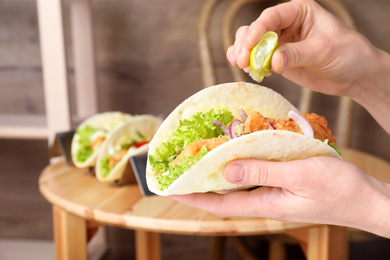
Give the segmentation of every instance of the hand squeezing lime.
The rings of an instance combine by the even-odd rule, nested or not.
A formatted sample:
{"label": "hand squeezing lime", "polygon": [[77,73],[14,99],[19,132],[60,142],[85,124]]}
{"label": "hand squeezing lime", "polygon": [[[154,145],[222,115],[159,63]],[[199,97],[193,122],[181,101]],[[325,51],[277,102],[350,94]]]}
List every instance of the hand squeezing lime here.
{"label": "hand squeezing lime", "polygon": [[251,52],[250,57],[250,70],[249,74],[252,78],[254,80],[260,83],[265,76],[271,76],[271,59],[274,52],[277,47],[278,41],[278,36],[275,32],[267,31],[263,36],[259,42],[255,45]]}

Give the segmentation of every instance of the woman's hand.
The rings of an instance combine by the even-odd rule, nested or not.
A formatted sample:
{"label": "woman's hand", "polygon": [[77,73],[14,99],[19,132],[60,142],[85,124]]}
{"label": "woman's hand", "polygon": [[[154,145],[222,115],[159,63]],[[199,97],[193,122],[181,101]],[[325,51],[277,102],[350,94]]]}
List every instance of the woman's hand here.
{"label": "woman's hand", "polygon": [[279,36],[279,46],[274,53],[271,63],[272,70],[281,74],[286,78],[304,87],[327,94],[338,95],[347,95],[355,81],[362,77],[370,70],[378,52],[374,46],[361,35],[341,22],[314,1],[310,0],[293,0],[264,10],[260,17],[249,26],[240,27],[237,32],[235,43],[227,50],[227,58],[233,66],[237,66],[248,71],[250,51],[266,31],[276,31]]}
{"label": "woman's hand", "polygon": [[220,216],[252,216],[269,218],[281,221],[333,224],[355,227],[386,236],[390,236],[390,224],[388,220],[390,189],[387,184],[373,177],[349,162],[327,157],[314,157],[309,159],[286,162],[272,162],[256,160],[238,160],[231,163],[225,169],[225,178],[231,183],[248,185],[263,186],[256,189],[237,191],[225,194],[217,194],[213,193],[170,196],[174,199],[189,205],[209,211]]}
{"label": "woman's hand", "polygon": [[250,51],[261,38],[266,31],[276,31],[279,36],[279,47],[275,50],[271,62],[272,70],[301,86],[315,91],[331,95],[344,95],[349,97],[365,107],[386,131],[390,134],[390,102],[390,55],[372,45],[367,39],[357,32],[344,24],[313,0],[294,0],[264,10],[260,17],[249,26],[240,27],[237,32],[235,42],[227,51],[227,58],[233,66],[237,66],[248,72]]}

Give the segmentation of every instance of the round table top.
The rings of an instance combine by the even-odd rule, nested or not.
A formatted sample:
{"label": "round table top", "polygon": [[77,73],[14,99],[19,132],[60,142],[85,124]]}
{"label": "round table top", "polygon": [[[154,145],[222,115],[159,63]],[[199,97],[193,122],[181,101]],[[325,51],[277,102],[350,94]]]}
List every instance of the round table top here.
{"label": "round table top", "polygon": [[[244,235],[278,233],[291,229],[315,226],[313,224],[282,222],[262,218],[242,217],[219,217],[205,211],[188,206],[172,200],[168,197],[154,196],[143,196],[137,184],[117,186],[112,183],[102,183],[93,176],[89,174],[87,169],[79,169],[68,165],[63,161],[45,167],[39,179],[40,191],[47,200],[54,205],[68,212],[92,221],[104,224],[139,230],[145,230],[167,233],[207,235]],[[364,170],[390,183],[390,164],[376,157],[350,149],[343,149],[343,158],[356,164]]]}

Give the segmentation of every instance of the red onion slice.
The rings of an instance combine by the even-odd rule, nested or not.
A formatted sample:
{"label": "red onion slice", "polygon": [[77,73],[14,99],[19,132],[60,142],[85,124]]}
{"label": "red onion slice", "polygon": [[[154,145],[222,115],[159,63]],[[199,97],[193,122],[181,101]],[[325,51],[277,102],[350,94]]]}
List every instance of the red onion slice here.
{"label": "red onion slice", "polygon": [[215,120],[211,122],[213,124],[219,127],[225,134],[226,135],[230,135],[229,130],[229,128],[221,122],[217,120]]}
{"label": "red onion slice", "polygon": [[239,124],[243,124],[243,122],[237,119],[234,119],[231,123],[229,129],[230,138],[233,139],[237,137],[239,137],[234,131],[234,127]]}
{"label": "red onion slice", "polygon": [[268,123],[268,124],[270,128],[270,130],[276,130],[275,126],[270,123]]}
{"label": "red onion slice", "polygon": [[288,115],[288,116],[296,122],[305,136],[306,136],[314,138],[314,133],[312,128],[309,122],[298,112],[293,110],[289,110]]}
{"label": "red onion slice", "polygon": [[244,122],[245,122],[248,116],[247,115],[245,111],[241,109],[239,109],[238,112],[241,117],[243,123]]}

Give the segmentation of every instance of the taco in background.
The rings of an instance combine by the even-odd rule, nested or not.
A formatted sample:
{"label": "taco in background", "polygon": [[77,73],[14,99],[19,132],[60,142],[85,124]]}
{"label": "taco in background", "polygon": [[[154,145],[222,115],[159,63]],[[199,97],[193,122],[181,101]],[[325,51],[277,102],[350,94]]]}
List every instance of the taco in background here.
{"label": "taco in background", "polygon": [[77,128],[72,140],[71,149],[72,160],[75,166],[79,168],[84,168],[94,166],[98,152],[102,145],[105,141],[107,137],[113,130],[132,117],[130,114],[119,112],[106,112],[104,113],[97,114],[87,119]]}
{"label": "taco in background", "polygon": [[148,158],[146,173],[147,183],[150,190],[159,195],[183,194],[214,191],[215,192],[240,189],[251,187],[228,183],[223,176],[223,171],[227,163],[237,159],[252,158],[275,161],[285,161],[301,159],[316,156],[329,156],[340,158],[338,152],[329,145],[334,145],[335,139],[327,126],[327,122],[324,117],[314,114],[302,114],[289,102],[279,94],[268,88],[253,84],[241,82],[224,84],[207,88],[190,97],[177,107],[165,120],[149,145]]}
{"label": "taco in background", "polygon": [[120,179],[125,169],[126,164],[131,156],[142,154],[146,154],[148,150],[148,145],[162,122],[161,118],[149,115],[138,115],[140,116],[135,116],[128,120],[118,128],[114,130],[110,136],[106,140],[97,157],[95,170],[97,178],[101,181],[114,181]]}

